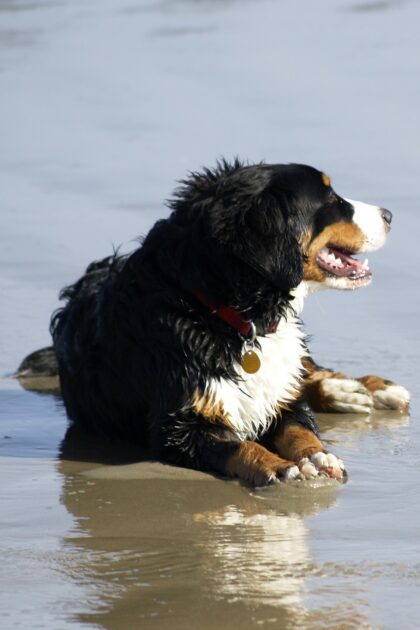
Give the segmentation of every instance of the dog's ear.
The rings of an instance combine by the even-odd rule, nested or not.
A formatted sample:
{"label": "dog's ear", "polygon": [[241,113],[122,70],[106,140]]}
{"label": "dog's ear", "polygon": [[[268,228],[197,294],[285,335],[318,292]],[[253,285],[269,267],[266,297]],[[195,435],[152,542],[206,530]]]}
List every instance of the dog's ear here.
{"label": "dog's ear", "polygon": [[287,291],[297,286],[303,278],[303,259],[297,235],[294,228],[289,222],[289,209],[286,197],[280,198],[268,191],[258,196],[240,216],[237,227],[237,233],[233,243],[234,254],[240,258],[259,273],[266,279],[282,290]]}

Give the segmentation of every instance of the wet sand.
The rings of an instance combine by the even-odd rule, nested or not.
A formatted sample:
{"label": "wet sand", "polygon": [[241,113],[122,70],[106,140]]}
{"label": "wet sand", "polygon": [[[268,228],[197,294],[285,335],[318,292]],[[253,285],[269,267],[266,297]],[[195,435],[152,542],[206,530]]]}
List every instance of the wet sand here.
{"label": "wet sand", "polygon": [[[376,2],[329,0],[313,3],[175,1],[43,2],[14,0],[0,5],[0,344],[0,549],[1,557],[0,626],[8,628],[212,629],[249,628],[417,629],[420,582],[418,424],[419,300],[415,291],[419,262],[418,91],[420,7],[415,1]],[[27,353],[49,343],[48,322],[60,288],[77,277],[89,261],[109,253],[113,243],[127,250],[166,210],[162,203],[186,170],[211,163],[221,154],[259,160],[309,162],[325,170],[343,195],[389,207],[395,214],[390,242],[370,260],[375,277],[371,288],[352,294],[326,293],[309,298],[304,310],[305,327],[314,335],[312,347],[319,362],[355,376],[372,372],[402,382],[413,394],[411,416],[379,411],[370,416],[319,416],[325,440],[344,460],[351,476],[344,487],[331,480],[285,484],[266,490],[253,490],[238,483],[145,460],[143,454],[67,432],[67,421],[59,398],[24,391],[10,375]]]}

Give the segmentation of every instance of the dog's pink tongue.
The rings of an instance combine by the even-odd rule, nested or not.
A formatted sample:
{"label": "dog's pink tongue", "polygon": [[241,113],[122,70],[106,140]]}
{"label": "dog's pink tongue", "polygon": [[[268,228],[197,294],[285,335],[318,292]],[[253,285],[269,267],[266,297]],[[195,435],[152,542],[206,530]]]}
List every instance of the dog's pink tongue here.
{"label": "dog's pink tongue", "polygon": [[344,254],[343,252],[339,252],[333,248],[329,248],[330,250],[346,264],[354,268],[355,269],[359,270],[363,268],[363,264],[358,260],[353,258],[349,255]]}
{"label": "dog's pink tongue", "polygon": [[363,263],[356,259],[350,256],[336,250],[332,248],[328,248],[333,252],[336,257],[339,257],[344,264],[344,268],[338,268],[335,272],[339,275],[345,276],[355,272],[358,274],[365,270]]}
{"label": "dog's pink tongue", "polygon": [[318,256],[318,261],[320,265],[334,275],[341,277],[362,277],[371,273],[367,265],[367,261],[363,263],[340,251],[331,247],[322,250]]}

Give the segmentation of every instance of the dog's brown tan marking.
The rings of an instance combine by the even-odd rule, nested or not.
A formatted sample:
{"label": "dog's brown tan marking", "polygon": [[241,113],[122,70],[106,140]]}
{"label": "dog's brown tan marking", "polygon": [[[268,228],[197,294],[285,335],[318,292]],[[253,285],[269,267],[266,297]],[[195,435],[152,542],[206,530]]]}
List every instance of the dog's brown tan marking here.
{"label": "dog's brown tan marking", "polygon": [[274,439],[275,448],[280,457],[293,461],[297,463],[304,457],[309,457],[315,453],[320,452],[326,452],[320,440],[313,432],[298,424],[287,424],[283,425],[279,424],[279,429]]}
{"label": "dog's brown tan marking", "polygon": [[193,394],[190,405],[192,410],[208,421],[213,423],[215,422],[219,423],[221,422],[230,428],[233,428],[228,415],[224,410],[223,405],[221,401],[215,401],[214,397],[204,394],[197,389]]}
{"label": "dog's brown tan marking", "polygon": [[307,230],[309,231],[304,232],[301,236],[299,243],[300,243],[301,251],[305,253],[308,252],[309,248],[311,242],[313,237],[313,233],[312,229]]}
{"label": "dog's brown tan marking", "polygon": [[331,370],[324,368],[318,368],[314,362],[310,357],[304,357],[302,360],[302,364],[305,371],[304,378],[305,384],[308,383],[315,382],[324,378],[348,378],[347,376],[339,372],[335,372]]}
{"label": "dog's brown tan marking", "polygon": [[395,384],[391,381],[382,379],[383,378],[373,375],[366,375],[368,376],[361,377],[356,380],[360,381],[370,392],[387,389],[387,387]]}
{"label": "dog's brown tan marking", "polygon": [[287,470],[295,465],[293,461],[283,459],[276,455],[257,443],[250,441],[243,441],[236,451],[228,458],[225,469],[228,476],[234,477],[238,477],[254,485],[264,485],[278,478],[282,478],[285,474]]}
{"label": "dog's brown tan marking", "polygon": [[[326,413],[335,411],[334,402],[334,398],[325,392],[323,386],[323,378],[313,383],[309,383],[306,388],[306,394],[307,400],[311,408],[315,411],[323,413]],[[341,375],[337,378],[346,378]],[[330,375],[324,378],[332,377]]]}
{"label": "dog's brown tan marking", "polygon": [[326,187],[330,187],[331,185],[331,180],[329,176],[324,173],[322,173],[322,180],[323,182]]}
{"label": "dog's brown tan marking", "polygon": [[316,262],[316,257],[323,247],[329,245],[333,245],[344,250],[355,251],[359,251],[362,247],[365,240],[365,236],[357,224],[341,221],[327,226],[309,245],[306,251],[307,258],[304,267],[304,279],[320,282],[324,280],[326,273]]}

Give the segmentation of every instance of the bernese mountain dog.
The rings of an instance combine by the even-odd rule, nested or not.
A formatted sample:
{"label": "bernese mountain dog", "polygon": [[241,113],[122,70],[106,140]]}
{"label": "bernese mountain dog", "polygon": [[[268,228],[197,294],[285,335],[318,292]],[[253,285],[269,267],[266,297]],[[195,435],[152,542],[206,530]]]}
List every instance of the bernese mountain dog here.
{"label": "bernese mountain dog", "polygon": [[[321,288],[353,290],[368,285],[373,277],[367,261],[357,260],[354,255],[374,251],[384,244],[391,226],[391,211],[338,196],[326,174],[306,165],[241,164],[238,160],[191,174],[173,196],[170,216],[157,222],[134,253],[126,256],[115,255],[90,265],[82,279],[61,292],[67,304],[52,316],[53,355],[57,360],[62,396],[70,421],[93,432],[149,446],[154,457],[178,465],[210,471],[260,486],[283,480],[304,479],[325,475],[343,481],[347,475],[342,460],[326,450],[320,439],[313,411],[368,412],[373,408],[408,409],[409,395],[405,388],[375,376],[353,379],[316,365],[309,354],[299,318],[306,295]],[[25,374],[25,362],[18,372]]]}

